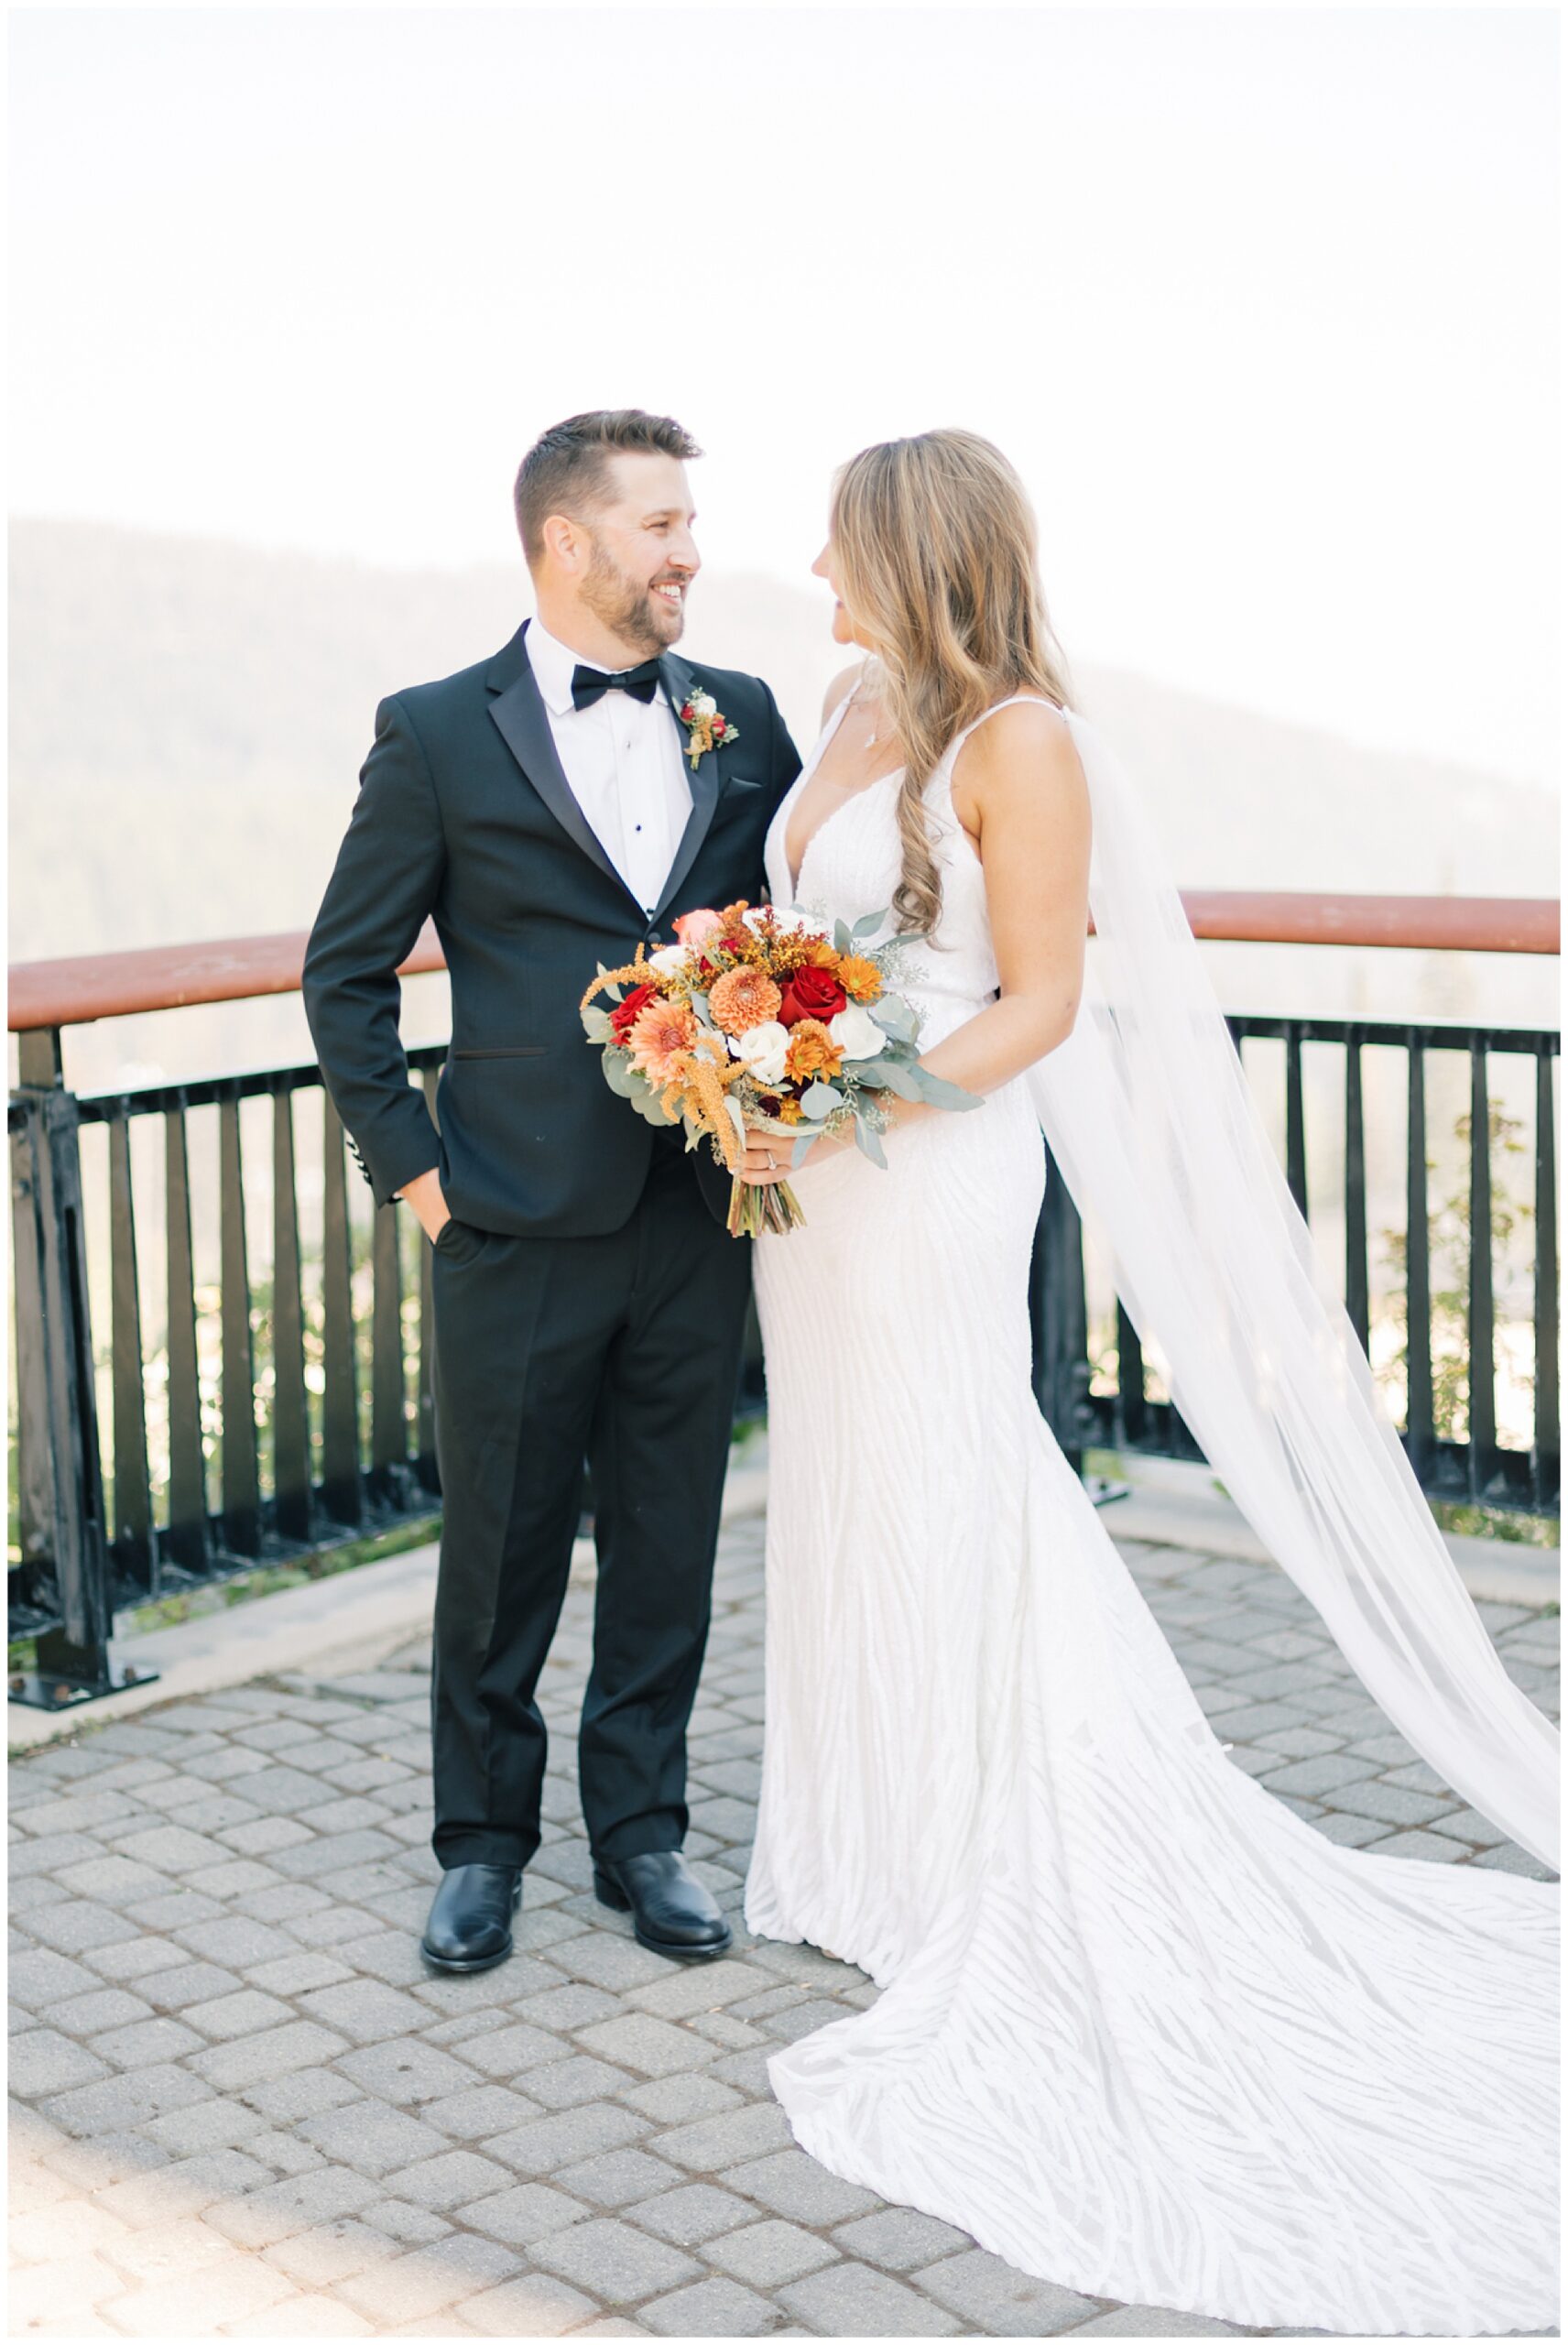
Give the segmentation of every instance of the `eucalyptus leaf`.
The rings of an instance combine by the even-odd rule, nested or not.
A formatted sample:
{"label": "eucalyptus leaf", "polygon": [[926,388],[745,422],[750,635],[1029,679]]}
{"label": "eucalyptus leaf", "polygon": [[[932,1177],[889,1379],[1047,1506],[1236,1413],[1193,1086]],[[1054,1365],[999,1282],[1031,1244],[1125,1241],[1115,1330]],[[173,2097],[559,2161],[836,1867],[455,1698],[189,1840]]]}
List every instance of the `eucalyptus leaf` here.
{"label": "eucalyptus leaf", "polygon": [[861,1087],[876,1090],[890,1087],[887,1070],[889,1063],[880,1058],[846,1063],[842,1070],[846,1078],[852,1079]]}
{"label": "eucalyptus leaf", "polygon": [[808,1133],[796,1140],[790,1154],[790,1170],[797,1170],[805,1160],[818,1135],[814,1133]]}
{"label": "eucalyptus leaf", "polygon": [[582,1009],[581,1015],[585,1033],[590,1042],[603,1044],[610,1041],[614,1031],[609,1013],[593,1004]]}
{"label": "eucalyptus leaf", "polygon": [[601,1063],[606,1084],[616,1096],[628,1099],[634,1096],[634,1088],[639,1079],[623,1053],[616,1048],[606,1048],[603,1053]]}
{"label": "eucalyptus leaf", "polygon": [[865,914],[854,923],[851,932],[852,937],[859,937],[870,934],[884,924],[889,914],[885,911]]}
{"label": "eucalyptus leaf", "polygon": [[905,1100],[918,1102],[927,1096],[922,1088],[920,1081],[912,1066],[896,1062],[886,1062],[883,1068],[885,1087]]}
{"label": "eucalyptus leaf", "polygon": [[887,1169],[887,1159],[877,1133],[857,1116],[855,1124],[856,1144],[873,1163],[883,1169]]}
{"label": "eucalyptus leaf", "polygon": [[835,922],[833,934],[834,949],[841,954],[847,954],[851,948],[851,933],[845,922],[841,919]]}
{"label": "eucalyptus leaf", "polygon": [[980,1107],[985,1103],[982,1097],[923,1068],[917,1068],[911,1071],[915,1075],[920,1086],[917,1096],[929,1103],[950,1110],[962,1110]]}
{"label": "eucalyptus leaf", "polygon": [[816,1080],[801,1094],[800,1104],[803,1113],[818,1123],[833,1113],[841,1104],[840,1095],[832,1086]]}
{"label": "eucalyptus leaf", "polygon": [[746,1119],[738,1103],[733,1096],[726,1096],[724,1103],[736,1135],[739,1145],[744,1153],[747,1142]]}

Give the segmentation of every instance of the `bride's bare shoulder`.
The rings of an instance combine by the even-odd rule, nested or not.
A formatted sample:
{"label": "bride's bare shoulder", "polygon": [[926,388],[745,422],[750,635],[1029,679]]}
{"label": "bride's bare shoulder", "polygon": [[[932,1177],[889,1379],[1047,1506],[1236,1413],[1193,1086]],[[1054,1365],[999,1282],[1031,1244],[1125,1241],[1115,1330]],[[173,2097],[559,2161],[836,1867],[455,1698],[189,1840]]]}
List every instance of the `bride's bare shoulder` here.
{"label": "bride's bare shoulder", "polygon": [[964,801],[979,810],[986,802],[1037,789],[1043,780],[1066,785],[1073,796],[1084,787],[1082,767],[1067,718],[1061,708],[1041,699],[1028,698],[1003,706],[975,727],[960,749],[953,769],[953,796],[962,816]]}
{"label": "bride's bare shoulder", "polygon": [[825,693],[821,722],[824,726],[862,675],[862,663],[857,663],[840,671],[830,683]]}

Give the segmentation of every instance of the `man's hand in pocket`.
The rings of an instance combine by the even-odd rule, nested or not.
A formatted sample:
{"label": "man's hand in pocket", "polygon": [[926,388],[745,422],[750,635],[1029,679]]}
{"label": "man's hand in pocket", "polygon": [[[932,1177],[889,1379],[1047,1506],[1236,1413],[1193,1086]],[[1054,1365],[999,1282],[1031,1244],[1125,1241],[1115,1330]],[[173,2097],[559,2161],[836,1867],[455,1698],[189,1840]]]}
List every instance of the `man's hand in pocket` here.
{"label": "man's hand in pocket", "polygon": [[438,1168],[432,1167],[409,1183],[397,1194],[408,1202],[432,1244],[451,1215],[445,1202]]}

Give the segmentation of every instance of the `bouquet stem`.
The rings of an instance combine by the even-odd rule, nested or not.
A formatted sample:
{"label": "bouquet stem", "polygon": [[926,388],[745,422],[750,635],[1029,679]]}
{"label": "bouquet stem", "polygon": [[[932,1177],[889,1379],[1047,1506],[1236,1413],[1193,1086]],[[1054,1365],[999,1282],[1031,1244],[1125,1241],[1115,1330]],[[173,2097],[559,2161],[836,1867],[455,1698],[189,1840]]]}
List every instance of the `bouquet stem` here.
{"label": "bouquet stem", "polygon": [[765,1231],[785,1233],[806,1223],[804,1215],[787,1180],[773,1183],[748,1183],[736,1177],[733,1181],[726,1227],[731,1237],[757,1237]]}

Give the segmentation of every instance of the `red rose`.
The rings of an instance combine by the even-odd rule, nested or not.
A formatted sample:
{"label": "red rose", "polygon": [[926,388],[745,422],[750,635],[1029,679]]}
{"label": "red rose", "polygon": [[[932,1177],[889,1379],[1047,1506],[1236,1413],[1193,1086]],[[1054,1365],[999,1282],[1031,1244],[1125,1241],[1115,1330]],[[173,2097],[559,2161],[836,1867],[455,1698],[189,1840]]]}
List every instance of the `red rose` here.
{"label": "red rose", "polygon": [[727,729],[726,721],[720,717],[716,717],[713,723],[712,730],[715,739],[722,739],[724,736]]}
{"label": "red rose", "polygon": [[693,722],[693,712],[690,701],[682,704],[680,713],[681,721],[689,723]]}
{"label": "red rose", "polygon": [[657,987],[645,984],[636,987],[610,1010],[611,1029],[618,1040],[624,1040],[642,1009],[657,998]]}
{"label": "red rose", "polygon": [[803,1018],[814,1018],[826,1022],[846,1007],[847,992],[830,971],[811,965],[798,969],[785,981],[778,1020],[789,1028]]}

